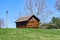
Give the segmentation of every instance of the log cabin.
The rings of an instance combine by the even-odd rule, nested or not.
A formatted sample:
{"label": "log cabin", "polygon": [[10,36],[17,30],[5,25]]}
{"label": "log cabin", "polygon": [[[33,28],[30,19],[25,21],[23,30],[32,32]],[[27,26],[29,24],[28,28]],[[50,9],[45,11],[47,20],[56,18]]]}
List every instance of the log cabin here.
{"label": "log cabin", "polygon": [[17,19],[15,23],[16,23],[16,28],[39,28],[39,22],[40,20],[34,15],[31,16],[21,17]]}

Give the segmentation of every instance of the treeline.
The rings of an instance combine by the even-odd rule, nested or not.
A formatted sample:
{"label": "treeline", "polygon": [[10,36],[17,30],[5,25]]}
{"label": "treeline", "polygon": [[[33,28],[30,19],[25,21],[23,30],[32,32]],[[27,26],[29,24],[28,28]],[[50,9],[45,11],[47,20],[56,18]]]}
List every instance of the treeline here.
{"label": "treeline", "polygon": [[53,17],[51,21],[52,22],[46,23],[48,24],[44,23],[42,26],[41,24],[41,28],[48,29],[60,29],[60,18],[54,17]]}

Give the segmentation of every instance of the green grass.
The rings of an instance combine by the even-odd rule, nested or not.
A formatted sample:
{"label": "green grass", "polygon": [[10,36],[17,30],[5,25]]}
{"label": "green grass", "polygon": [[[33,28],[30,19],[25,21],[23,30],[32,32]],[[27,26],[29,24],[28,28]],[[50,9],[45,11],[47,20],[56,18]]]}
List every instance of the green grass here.
{"label": "green grass", "polygon": [[52,29],[48,30],[50,29],[34,29],[30,28],[30,29],[27,28],[23,29],[25,28],[21,28],[19,29],[0,29],[0,40],[60,40],[60,30],[59,29],[55,30],[50,30]]}

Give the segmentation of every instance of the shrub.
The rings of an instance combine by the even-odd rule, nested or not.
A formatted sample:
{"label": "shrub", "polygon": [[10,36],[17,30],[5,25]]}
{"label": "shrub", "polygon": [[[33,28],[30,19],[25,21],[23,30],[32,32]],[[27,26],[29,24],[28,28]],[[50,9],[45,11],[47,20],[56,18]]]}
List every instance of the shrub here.
{"label": "shrub", "polygon": [[57,25],[47,25],[46,29],[59,29],[59,26]]}

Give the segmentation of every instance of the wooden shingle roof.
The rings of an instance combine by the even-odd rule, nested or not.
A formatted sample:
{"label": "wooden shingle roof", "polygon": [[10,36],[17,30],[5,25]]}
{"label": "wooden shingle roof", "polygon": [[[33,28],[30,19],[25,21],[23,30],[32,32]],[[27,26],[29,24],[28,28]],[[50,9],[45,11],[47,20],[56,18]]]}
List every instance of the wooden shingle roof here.
{"label": "wooden shingle roof", "polygon": [[[34,16],[36,15],[31,15],[31,16],[27,16],[18,18],[16,21],[17,22],[27,21],[33,16]],[[39,20],[38,17],[37,19]]]}

